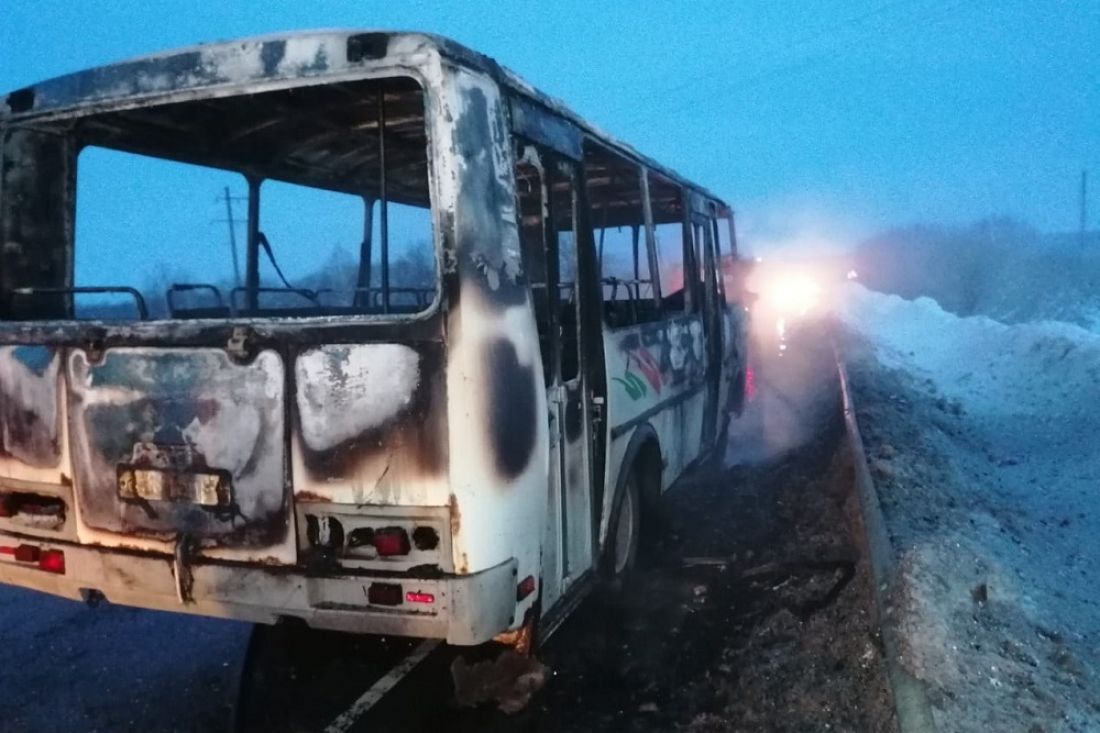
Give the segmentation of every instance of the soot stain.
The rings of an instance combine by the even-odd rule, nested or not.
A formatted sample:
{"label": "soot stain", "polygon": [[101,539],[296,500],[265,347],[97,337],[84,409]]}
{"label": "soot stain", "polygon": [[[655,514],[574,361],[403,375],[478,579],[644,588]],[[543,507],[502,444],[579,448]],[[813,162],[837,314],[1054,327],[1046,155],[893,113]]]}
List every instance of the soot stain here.
{"label": "soot stain", "polygon": [[488,397],[489,427],[497,470],[504,478],[513,479],[525,470],[533,454],[536,441],[536,374],[533,366],[521,366],[513,342],[499,337],[487,347],[486,369],[485,376],[488,381]]}

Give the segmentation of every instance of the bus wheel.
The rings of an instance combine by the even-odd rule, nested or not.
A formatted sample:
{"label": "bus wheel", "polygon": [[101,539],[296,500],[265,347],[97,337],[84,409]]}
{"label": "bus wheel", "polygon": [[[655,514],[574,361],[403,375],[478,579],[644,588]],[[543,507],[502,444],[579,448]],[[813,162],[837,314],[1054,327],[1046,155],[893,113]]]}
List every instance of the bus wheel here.
{"label": "bus wheel", "polygon": [[610,543],[607,567],[609,579],[617,579],[633,567],[638,552],[641,512],[637,470],[635,467],[630,473],[626,480],[623,491],[609,536]]}

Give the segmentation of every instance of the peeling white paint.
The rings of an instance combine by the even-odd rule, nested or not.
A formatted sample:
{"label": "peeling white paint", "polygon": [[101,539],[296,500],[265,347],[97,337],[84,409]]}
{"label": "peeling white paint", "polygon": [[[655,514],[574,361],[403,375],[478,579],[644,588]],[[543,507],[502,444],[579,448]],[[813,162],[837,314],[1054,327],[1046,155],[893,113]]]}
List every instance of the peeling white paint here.
{"label": "peeling white paint", "polygon": [[296,76],[307,73],[317,65],[318,61],[324,61],[326,66],[334,63],[341,66],[346,59],[346,39],[323,37],[319,38],[303,37],[287,38],[284,55],[277,68],[277,73],[281,75]]}
{"label": "peeling white paint", "polygon": [[253,446],[260,442],[259,434],[263,425],[261,413],[254,404],[230,397],[226,399],[218,398],[219,408],[214,416],[204,423],[195,418],[181,432],[186,441],[196,448],[210,466],[229,470],[234,475],[241,475],[251,457],[251,452],[241,451],[241,446]]}
{"label": "peeling white paint", "polygon": [[297,403],[302,435],[307,447],[316,451],[328,450],[367,431],[377,428],[398,415],[410,404],[420,380],[419,356],[415,350],[399,344],[371,344],[367,345],[335,345],[318,348],[302,354],[296,361]]}
{"label": "peeling white paint", "polygon": [[[223,78],[230,81],[244,81],[261,77],[263,73],[263,66],[261,56],[262,43],[248,42],[237,45],[215,45],[202,47],[200,51],[202,68],[206,74]],[[196,78],[189,80],[192,85],[200,80]]]}

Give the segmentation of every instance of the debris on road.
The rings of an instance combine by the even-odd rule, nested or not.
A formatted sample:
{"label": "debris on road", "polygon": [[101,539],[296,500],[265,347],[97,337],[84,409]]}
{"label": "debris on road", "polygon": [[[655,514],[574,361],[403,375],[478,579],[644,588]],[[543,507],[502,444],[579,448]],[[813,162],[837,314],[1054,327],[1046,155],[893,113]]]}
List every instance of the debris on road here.
{"label": "debris on road", "polygon": [[473,707],[488,702],[495,702],[500,710],[506,714],[514,714],[526,707],[532,696],[545,685],[549,674],[548,668],[534,657],[521,655],[508,648],[492,659],[469,663],[459,654],[450,665],[455,698],[460,706]]}

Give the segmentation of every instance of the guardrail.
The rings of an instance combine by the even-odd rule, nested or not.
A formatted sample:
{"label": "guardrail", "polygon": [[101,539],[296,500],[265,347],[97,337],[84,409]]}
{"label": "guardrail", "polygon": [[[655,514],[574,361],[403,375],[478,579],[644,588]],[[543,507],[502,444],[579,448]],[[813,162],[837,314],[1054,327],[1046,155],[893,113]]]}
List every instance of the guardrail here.
{"label": "guardrail", "polygon": [[880,502],[870,471],[860,432],[847,371],[839,350],[834,343],[834,353],[842,394],[844,419],[852,456],[865,548],[871,564],[874,590],[876,619],[881,633],[888,678],[891,687],[899,733],[936,733],[936,727],[924,683],[909,673],[899,662],[900,637],[887,601],[889,591],[896,579],[895,551],[891,544]]}

